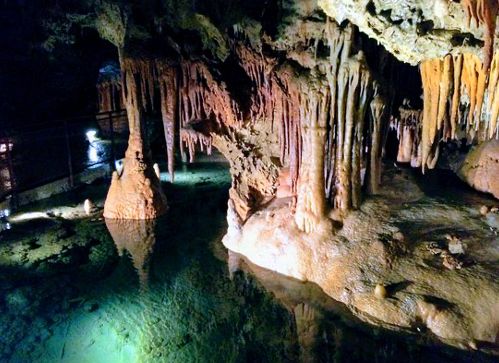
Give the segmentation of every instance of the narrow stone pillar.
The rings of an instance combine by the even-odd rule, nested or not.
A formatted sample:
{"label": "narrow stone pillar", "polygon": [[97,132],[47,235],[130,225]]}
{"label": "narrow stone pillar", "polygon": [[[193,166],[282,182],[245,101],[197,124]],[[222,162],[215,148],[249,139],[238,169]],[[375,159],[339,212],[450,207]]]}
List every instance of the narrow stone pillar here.
{"label": "narrow stone pillar", "polygon": [[326,202],[325,198],[324,171],[324,150],[326,130],[326,111],[328,99],[327,95],[319,95],[313,96],[302,106],[305,118],[302,121],[302,138],[303,142],[302,161],[298,183],[298,191],[295,217],[295,221],[299,229],[307,233],[313,232],[325,214]]}
{"label": "narrow stone pillar", "polygon": [[128,146],[123,164],[123,170],[120,176],[117,172],[113,173],[111,185],[106,200],[104,208],[104,217],[112,219],[153,219],[166,212],[167,208],[166,198],[160,186],[160,182],[153,169],[149,148],[144,139],[144,127],[141,113],[142,107],[140,101],[137,78],[141,77],[140,71],[137,71],[132,59],[121,59],[121,63],[123,78],[123,95],[128,117],[130,134],[128,142]]}

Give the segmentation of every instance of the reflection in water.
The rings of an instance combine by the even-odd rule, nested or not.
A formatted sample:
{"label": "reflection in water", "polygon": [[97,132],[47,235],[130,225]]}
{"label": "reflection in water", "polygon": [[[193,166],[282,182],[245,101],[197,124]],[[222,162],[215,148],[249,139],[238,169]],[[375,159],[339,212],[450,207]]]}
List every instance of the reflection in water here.
{"label": "reflection in water", "polygon": [[123,256],[124,252],[127,251],[137,272],[141,288],[146,289],[148,284],[150,263],[156,240],[155,230],[156,220],[128,220],[106,219],[105,222],[114,242],[120,257]]}
{"label": "reflection in water", "polygon": [[[306,284],[279,274],[269,271],[247,262],[245,258],[238,253],[228,250],[227,261],[229,276],[233,280],[236,273],[240,271],[256,278],[268,291],[272,293],[294,318],[295,326],[296,340],[299,346],[299,361],[306,363],[310,362],[331,361],[328,359],[324,360],[318,353],[321,349],[324,356],[325,351],[323,346],[327,339],[322,322],[325,318],[319,305],[325,303],[332,299],[328,298],[325,294],[321,293],[319,288],[311,284]],[[317,300],[322,300],[319,304]]]}
{"label": "reflection in water", "polygon": [[[3,266],[0,258],[0,362],[90,362],[94,363],[143,362],[341,362],[492,362],[492,358],[472,357],[462,350],[454,351],[454,356],[445,355],[439,345],[435,350],[416,343],[405,335],[388,334],[380,329],[371,329],[354,317],[346,307],[326,296],[317,285],[298,281],[252,265],[242,256],[224,249],[220,241],[227,230],[226,218],[228,191],[231,182],[226,165],[188,167],[188,172],[179,172],[176,184],[165,184],[171,207],[169,215],[156,221],[91,221],[87,218],[51,228],[52,232],[41,233],[39,240],[32,240],[33,228],[26,231],[30,238],[15,244],[0,243],[8,249],[1,257],[17,261],[29,261],[19,266],[15,272],[22,277],[22,283],[2,281],[15,271],[9,266]],[[127,258],[117,259],[116,249],[119,255],[129,254],[132,264]],[[115,242],[105,233],[106,226]],[[27,281],[28,274],[35,279]]]}
{"label": "reflection in water", "polygon": [[321,318],[319,311],[309,304],[301,303],[296,305],[293,310],[295,319],[297,336],[300,347],[300,357],[302,362],[314,362],[318,361],[316,350],[320,336],[320,330],[319,323]]}
{"label": "reflection in water", "polygon": [[228,250],[228,261],[227,259],[228,267],[229,277],[232,281],[234,278],[234,274],[241,269],[241,265],[242,259],[240,255],[230,250]]}
{"label": "reflection in water", "polygon": [[254,278],[256,282],[255,286],[260,285],[276,299],[294,319],[293,333],[298,350],[298,362],[378,362],[383,363],[394,362],[454,362],[492,362],[493,358],[481,354],[473,356],[472,353],[442,345],[430,339],[409,334],[397,333],[371,326],[353,315],[345,305],[330,298],[316,284],[299,281],[259,267],[251,263],[245,257],[229,250],[226,259],[228,269],[235,283],[245,283]]}

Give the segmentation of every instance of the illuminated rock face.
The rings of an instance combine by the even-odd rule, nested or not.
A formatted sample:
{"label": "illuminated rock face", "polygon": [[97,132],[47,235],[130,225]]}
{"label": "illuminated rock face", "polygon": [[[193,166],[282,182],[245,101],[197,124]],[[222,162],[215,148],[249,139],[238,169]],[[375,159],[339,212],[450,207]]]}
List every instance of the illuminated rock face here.
{"label": "illuminated rock face", "polygon": [[[189,153],[189,162],[194,161],[196,150],[211,152],[212,146],[216,147],[230,163],[233,181],[230,194],[235,210],[243,222],[276,196],[278,185],[286,186],[288,195],[292,197],[290,208],[296,212],[295,220],[301,230],[311,232],[332,207],[341,220],[349,210],[359,208],[361,201],[361,189],[368,183],[365,174],[373,175],[374,179],[379,180],[380,138],[387,126],[384,110],[384,99],[374,84],[364,53],[357,50],[359,40],[351,26],[343,28],[329,20],[318,26],[309,21],[310,31],[299,42],[309,43],[308,36],[327,45],[329,51],[319,57],[313,55],[318,49],[293,50],[292,55],[309,68],[304,71],[293,60],[279,64],[278,54],[263,55],[258,48],[244,37],[236,34],[233,40],[233,55],[240,67],[241,77],[246,77],[246,87],[251,91],[248,102],[241,102],[239,93],[248,91],[228,87],[223,78],[204,61],[184,58],[175,59],[122,57],[123,87],[124,100],[130,124],[130,137],[122,175],[114,175],[105,207],[105,218],[143,219],[154,218],[164,212],[166,203],[157,178],[153,172],[142,123],[142,113],[153,108],[156,94],[160,96],[170,176],[174,181],[173,155],[178,144],[182,155]],[[370,164],[370,173],[365,172]],[[288,180],[281,180],[285,174]],[[315,8],[307,10],[313,13]]]}
{"label": "illuminated rock face", "polygon": [[140,142],[136,139],[134,135],[130,135],[129,145],[123,165],[123,173],[120,175],[114,172],[104,207],[104,217],[112,219],[153,219],[165,213],[167,209],[166,197],[161,189],[160,183],[150,163],[139,157],[134,147]]}
{"label": "illuminated rock face", "polygon": [[[241,226],[227,234],[223,241],[227,248],[244,256],[256,265],[302,281],[310,281],[320,286],[325,293],[349,307],[359,319],[390,329],[414,331],[415,327],[431,331],[437,339],[460,348],[475,347],[477,341],[492,343],[496,342],[499,287],[490,276],[494,268],[485,266],[496,257],[481,253],[479,245],[492,247],[493,233],[483,227],[483,221],[477,218],[480,203],[475,203],[469,208],[448,205],[424,196],[408,173],[397,171],[385,173],[383,188],[379,193],[380,197],[366,200],[361,210],[353,211],[344,219],[341,229],[334,229],[329,218],[322,218],[312,232],[305,233],[295,224],[289,222],[293,214],[278,200],[254,214]],[[443,230],[458,230],[467,236],[468,249],[465,256],[477,259],[477,263],[464,267],[460,270],[448,270],[445,258],[433,255],[429,248],[428,238],[447,244]],[[459,257],[448,242],[445,256]],[[427,226],[423,237],[412,225]],[[386,298],[380,298],[379,285],[385,286]],[[233,226],[239,222],[228,218],[229,224]]]}
{"label": "illuminated rock face", "polygon": [[[454,207],[444,208],[436,200],[424,209],[425,198],[399,179],[385,185],[381,162],[390,121],[400,141],[397,160],[425,170],[436,167],[442,143],[449,141],[479,144],[495,138],[498,133],[499,97],[499,53],[493,53],[496,2],[482,0],[449,1],[445,0],[361,0],[292,0],[275,2],[280,11],[273,19],[265,7],[266,18],[237,20],[223,35],[209,16],[196,13],[200,9],[176,9],[174,14],[147,15],[150,9],[134,18],[134,10],[118,8],[123,32],[121,46],[130,51],[122,60],[124,103],[127,109],[131,132],[122,175],[114,174],[104,211],[105,217],[121,219],[152,219],[166,211],[166,201],[150,160],[141,114],[160,105],[170,178],[174,183],[176,149],[187,159],[194,162],[196,152],[217,148],[229,162],[232,179],[228,204],[228,230],[223,242],[226,247],[245,256],[258,265],[301,280],[314,281],[330,296],[352,307],[362,319],[383,326],[410,330],[422,324],[441,339],[473,348],[475,340],[493,342],[497,331],[497,288],[479,267],[454,271],[439,269],[453,264],[448,252],[428,263],[431,256],[420,240],[405,239],[394,220],[403,221],[412,228],[444,222],[447,229],[458,229],[473,222],[473,233],[484,228],[477,216]],[[472,152],[462,170],[463,178],[476,188],[496,194],[496,143],[489,143]],[[406,79],[396,58],[420,67],[412,70],[418,82],[412,88],[402,84]],[[306,326],[313,311],[305,307],[296,311],[297,325]],[[359,30],[382,43],[390,53],[359,34]],[[411,282],[413,286],[396,292],[392,285]],[[174,23],[177,12],[188,18],[193,21]],[[187,44],[184,31],[200,41]],[[413,107],[403,100],[406,96],[420,103]],[[375,295],[376,286],[386,287],[386,293]],[[484,233],[479,235],[482,240],[495,237]]]}
{"label": "illuminated rock face", "polygon": [[[347,19],[354,24],[364,33],[380,42],[388,51],[402,61],[416,65],[424,60],[443,57],[448,54],[471,53],[482,57],[487,64],[491,58],[491,52],[494,41],[495,19],[497,12],[497,2],[488,0],[467,0],[457,1],[435,0],[399,0],[395,1],[375,0],[370,1],[358,0],[318,0],[318,5],[330,16],[340,23]],[[477,44],[483,41],[484,45],[483,49]]]}
{"label": "illuminated rock face", "polygon": [[492,140],[478,146],[470,152],[467,156],[458,172],[458,175],[471,186],[476,189],[483,192],[490,193],[499,199],[499,140]]}

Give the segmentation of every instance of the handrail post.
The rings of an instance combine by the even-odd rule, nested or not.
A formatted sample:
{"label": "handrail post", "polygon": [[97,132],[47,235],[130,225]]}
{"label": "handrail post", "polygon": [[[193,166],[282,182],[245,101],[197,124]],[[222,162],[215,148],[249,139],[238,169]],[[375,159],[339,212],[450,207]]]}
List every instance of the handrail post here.
{"label": "handrail post", "polygon": [[17,208],[18,204],[16,180],[14,172],[12,153],[13,146],[13,144],[11,148],[11,143],[9,138],[5,138],[8,167],[9,173],[10,189],[11,197],[12,195],[11,202],[11,208]]}
{"label": "handrail post", "polygon": [[64,123],[65,133],[65,137],[67,153],[67,159],[69,175],[69,183],[71,188],[75,187],[74,186],[74,177],[73,173],[72,156],[70,142],[70,136],[68,127],[68,123],[65,119]]}

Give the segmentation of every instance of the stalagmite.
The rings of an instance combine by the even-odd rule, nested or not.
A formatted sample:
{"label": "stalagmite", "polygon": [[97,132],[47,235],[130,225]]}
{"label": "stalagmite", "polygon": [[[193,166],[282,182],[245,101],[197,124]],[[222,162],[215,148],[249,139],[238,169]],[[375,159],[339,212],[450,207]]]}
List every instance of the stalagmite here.
{"label": "stalagmite", "polygon": [[[183,59],[178,67],[156,60],[154,68],[142,61],[134,65],[135,69],[145,76],[139,80],[142,103],[148,102],[146,95],[151,99],[151,78],[157,77],[160,93],[162,114],[165,127],[170,174],[173,175],[173,160],[175,127],[179,130],[180,152],[192,162],[197,148],[211,152],[212,139],[233,164],[243,162],[226,143],[234,142],[241,147],[247,147],[243,154],[254,148],[234,131],[243,124],[254,125],[258,122],[270,122],[272,129],[278,132],[280,166],[261,160],[262,156],[255,152],[256,163],[261,163],[261,172],[272,176],[272,182],[262,184],[260,179],[245,181],[235,175],[230,194],[238,214],[243,222],[264,201],[276,194],[278,167],[288,170],[289,184],[281,180],[278,184],[290,186],[290,193],[294,198],[295,219],[299,228],[307,232],[312,231],[326,214],[326,196],[343,215],[348,209],[360,207],[361,189],[366,178],[364,170],[372,159],[372,172],[378,181],[383,106],[373,106],[376,119],[370,127],[365,125],[366,112],[371,98],[371,77],[362,54],[352,55],[354,33],[351,25],[343,29],[330,20],[322,33],[330,49],[329,64],[323,63],[305,76],[289,63],[279,64],[277,60],[251,48],[244,40],[234,40],[233,47],[240,63],[253,85],[249,106],[244,115],[223,82],[219,81],[203,61]],[[227,133],[234,135],[227,139],[219,136]],[[322,84],[318,90],[313,84]],[[370,144],[374,151],[368,149]]]}
{"label": "stalagmite", "polygon": [[420,110],[410,108],[407,102],[404,100],[404,105],[399,108],[399,118],[392,118],[390,127],[392,130],[396,130],[399,143],[397,162],[406,163],[410,162],[412,167],[420,167],[422,160],[422,145],[421,141],[422,125],[422,111]]}
{"label": "stalagmite", "polygon": [[85,199],[84,203],[83,204],[83,208],[86,215],[89,216],[92,212],[94,208],[94,205],[90,199]]}
{"label": "stalagmite", "polygon": [[367,106],[371,96],[371,80],[369,72],[367,69],[362,70],[363,66],[362,60],[364,55],[360,52],[356,57],[361,65],[361,69],[359,72],[361,78],[360,83],[360,89],[358,103],[355,116],[357,121],[355,126],[353,138],[352,171],[351,181],[352,187],[352,207],[356,209],[360,208],[361,200],[361,189],[362,183],[361,168],[364,156],[363,151],[363,144],[364,128]]}
{"label": "stalagmite", "polygon": [[298,182],[298,196],[295,215],[295,220],[299,229],[307,233],[314,231],[325,213],[324,174],[324,148],[327,118],[327,110],[330,99],[329,90],[325,87],[323,91],[319,90],[310,92],[303,98],[303,102],[301,107],[302,113],[302,137],[303,143],[302,160]]}
{"label": "stalagmite", "polygon": [[371,125],[370,129],[371,135],[371,144],[369,166],[369,179],[368,190],[370,194],[377,194],[381,181],[381,170],[382,130],[383,122],[385,118],[385,102],[379,93],[376,95],[370,104]]}
{"label": "stalagmite", "polygon": [[[353,32],[350,26],[343,32],[339,30],[335,22],[329,20],[326,22],[325,33],[330,48],[329,59],[329,66],[326,70],[326,75],[331,95],[331,102],[329,124],[329,132],[327,140],[326,160],[326,196],[329,200],[333,197],[335,181],[339,158],[336,156],[340,155],[342,139],[343,120],[341,116],[343,111],[343,105],[345,88],[338,83],[345,80],[339,80],[338,70],[340,66],[350,56],[352,37]],[[340,107],[337,107],[339,101]]]}
{"label": "stalagmite", "polygon": [[157,163],[154,163],[153,165],[153,169],[155,173],[155,174],[159,180],[161,178],[161,174],[159,166]]}
{"label": "stalagmite", "polygon": [[370,92],[370,72],[365,68],[362,54],[358,54],[341,65],[338,80],[338,87],[340,91],[337,104],[338,109],[337,147],[336,159],[337,171],[337,192],[334,201],[334,207],[343,213],[349,209],[358,207],[360,202],[360,164],[362,158],[360,148],[362,143],[363,123]]}
{"label": "stalagmite", "polygon": [[[122,52],[120,58],[123,77],[123,92],[129,123],[130,134],[122,173],[119,177],[114,171],[104,208],[104,217],[114,219],[152,219],[166,212],[166,198],[161,189],[160,182],[154,172],[147,142],[144,138],[144,127],[141,113],[145,106],[141,103],[147,100],[142,92],[148,91],[144,85],[153,80],[144,80],[151,76],[148,72],[150,67],[145,67],[143,61],[123,57]],[[146,74],[142,73],[145,69]]]}

